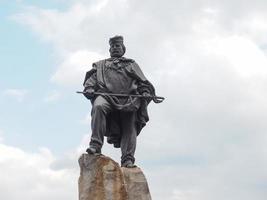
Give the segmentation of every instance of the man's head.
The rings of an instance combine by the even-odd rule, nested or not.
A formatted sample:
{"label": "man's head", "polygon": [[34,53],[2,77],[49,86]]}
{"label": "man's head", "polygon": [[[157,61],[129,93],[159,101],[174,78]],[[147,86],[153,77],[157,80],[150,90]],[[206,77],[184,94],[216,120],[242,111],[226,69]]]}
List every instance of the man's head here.
{"label": "man's head", "polygon": [[110,49],[109,48],[110,56],[113,57],[122,57],[124,54],[126,50],[126,49],[123,43],[123,37],[121,36],[115,36],[109,39]]}

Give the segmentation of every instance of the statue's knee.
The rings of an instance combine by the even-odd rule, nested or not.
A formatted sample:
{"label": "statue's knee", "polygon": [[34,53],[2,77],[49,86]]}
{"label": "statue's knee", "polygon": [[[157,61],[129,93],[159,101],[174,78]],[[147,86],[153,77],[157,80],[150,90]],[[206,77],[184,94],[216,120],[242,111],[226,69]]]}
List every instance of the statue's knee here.
{"label": "statue's knee", "polygon": [[95,110],[93,111],[101,112],[105,112],[105,110],[106,110],[104,105],[98,104],[96,105],[94,105],[93,109]]}

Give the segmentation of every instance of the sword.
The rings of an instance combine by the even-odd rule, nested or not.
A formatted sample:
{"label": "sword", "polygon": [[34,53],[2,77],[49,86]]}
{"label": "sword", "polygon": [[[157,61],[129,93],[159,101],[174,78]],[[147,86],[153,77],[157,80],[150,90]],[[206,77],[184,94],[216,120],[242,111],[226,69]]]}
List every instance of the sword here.
{"label": "sword", "polygon": [[[96,95],[106,95],[120,97],[132,97],[145,98],[154,99],[152,100],[156,103],[160,103],[164,101],[162,100],[166,100],[165,99],[164,97],[156,96],[152,95],[146,96],[135,94],[122,94],[110,93],[94,92],[91,94]],[[85,94],[88,92],[78,91],[76,93],[81,94]]]}

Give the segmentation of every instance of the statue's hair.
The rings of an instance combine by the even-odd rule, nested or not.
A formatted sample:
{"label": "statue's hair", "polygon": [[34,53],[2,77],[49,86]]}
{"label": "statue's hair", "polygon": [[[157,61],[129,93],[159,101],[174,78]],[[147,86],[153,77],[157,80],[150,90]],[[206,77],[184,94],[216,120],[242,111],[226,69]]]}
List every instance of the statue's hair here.
{"label": "statue's hair", "polygon": [[123,43],[121,44],[123,49],[124,53],[126,52],[126,48],[124,44]]}

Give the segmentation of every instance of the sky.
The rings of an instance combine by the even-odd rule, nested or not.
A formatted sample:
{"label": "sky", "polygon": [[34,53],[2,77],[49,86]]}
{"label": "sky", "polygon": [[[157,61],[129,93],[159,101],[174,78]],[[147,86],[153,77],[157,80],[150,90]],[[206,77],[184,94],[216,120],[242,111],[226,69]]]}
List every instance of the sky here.
{"label": "sky", "polygon": [[[48,0],[44,1],[16,0],[0,0],[0,114],[0,199],[9,200],[25,199],[44,200],[73,200],[78,198],[79,157],[87,148],[90,137],[90,102],[74,91],[83,89],[82,85],[84,76],[94,62],[108,57],[108,39],[115,35],[123,35],[126,48],[125,56],[133,59],[139,64],[147,78],[152,82],[158,95],[167,98],[162,104],[149,104],[150,121],[138,137],[136,163],[143,171],[147,179],[153,200],[226,200],[265,200],[267,196],[267,72],[267,2],[263,0],[170,0],[166,1],[160,0]],[[120,151],[105,143],[103,153],[120,162]]]}

